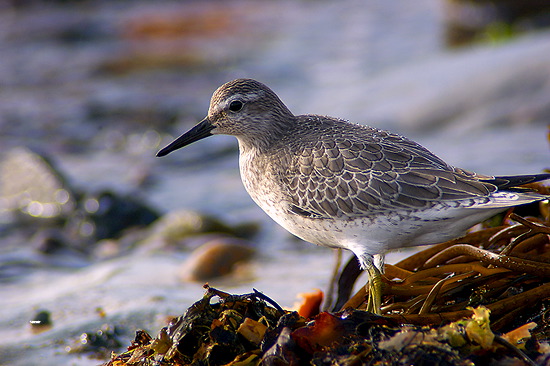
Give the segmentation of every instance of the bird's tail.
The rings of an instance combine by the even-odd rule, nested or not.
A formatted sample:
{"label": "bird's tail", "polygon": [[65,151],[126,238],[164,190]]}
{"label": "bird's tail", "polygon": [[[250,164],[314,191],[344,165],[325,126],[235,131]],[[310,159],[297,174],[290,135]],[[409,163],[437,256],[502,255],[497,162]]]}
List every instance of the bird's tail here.
{"label": "bird's tail", "polygon": [[510,190],[514,191],[517,190],[521,191],[520,186],[527,184],[546,180],[550,180],[550,173],[546,173],[542,174],[529,175],[507,176],[500,176],[494,177],[487,179],[480,179],[481,181],[492,184],[498,187],[499,190]]}

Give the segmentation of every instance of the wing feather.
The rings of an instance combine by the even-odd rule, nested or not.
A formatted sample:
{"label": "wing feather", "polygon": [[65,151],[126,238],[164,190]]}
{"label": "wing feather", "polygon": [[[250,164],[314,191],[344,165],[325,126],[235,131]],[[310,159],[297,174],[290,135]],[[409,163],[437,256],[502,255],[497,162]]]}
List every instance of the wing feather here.
{"label": "wing feather", "polygon": [[473,173],[450,166],[421,146],[403,137],[383,131],[372,129],[369,136],[362,135],[358,137],[351,134],[325,135],[317,141],[302,141],[298,153],[295,146],[292,150],[294,154],[290,159],[289,169],[280,173],[282,190],[286,193],[289,209],[296,214],[312,217],[358,217],[397,209],[416,210],[431,207],[439,201],[468,199],[486,196],[498,189],[490,180],[492,177],[478,177]]}

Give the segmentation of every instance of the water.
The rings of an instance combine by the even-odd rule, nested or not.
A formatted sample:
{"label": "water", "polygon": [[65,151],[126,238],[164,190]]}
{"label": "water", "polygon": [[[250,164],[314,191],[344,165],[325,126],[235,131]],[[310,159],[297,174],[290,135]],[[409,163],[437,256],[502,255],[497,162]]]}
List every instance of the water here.
{"label": "water", "polygon": [[[163,3],[106,2],[59,5],[45,4],[6,10],[0,14],[0,45],[4,59],[0,68],[0,155],[17,146],[27,146],[48,154],[73,185],[86,192],[107,188],[138,197],[164,213],[183,207],[214,215],[232,225],[251,220],[262,223],[262,230],[255,242],[261,253],[238,281],[234,277],[210,283],[225,291],[245,293],[257,288],[284,306],[291,306],[297,293],[327,286],[334,259],[331,251],[294,240],[255,206],[240,183],[235,139],[216,135],[160,160],[154,157],[156,150],[205,116],[210,95],[221,83],[237,77],[254,77],[271,86],[295,113],[328,114],[404,133],[426,146],[453,165],[488,174],[538,173],[549,165],[547,131],[550,79],[550,38],[547,33],[532,35],[500,47],[483,46],[450,52],[441,45],[442,28],[439,2],[433,0],[388,2],[348,0],[338,2],[258,2],[254,1]],[[0,354],[8,364],[98,364],[97,360],[65,353],[65,347],[83,332],[96,330],[107,321],[124,325],[126,346],[136,328],[144,328],[154,334],[163,326],[165,316],[178,315],[202,296],[202,285],[178,281],[178,270],[189,253],[184,251],[142,251],[103,261],[70,255],[57,258],[64,266],[34,252],[26,237],[3,237],[0,263],[23,264],[13,266],[14,276],[4,280],[0,286]],[[52,314],[54,329],[36,336],[29,331],[29,321],[38,309],[48,309]],[[390,255],[389,262],[396,262],[402,253]],[[108,315],[104,319],[98,315],[98,306]]]}

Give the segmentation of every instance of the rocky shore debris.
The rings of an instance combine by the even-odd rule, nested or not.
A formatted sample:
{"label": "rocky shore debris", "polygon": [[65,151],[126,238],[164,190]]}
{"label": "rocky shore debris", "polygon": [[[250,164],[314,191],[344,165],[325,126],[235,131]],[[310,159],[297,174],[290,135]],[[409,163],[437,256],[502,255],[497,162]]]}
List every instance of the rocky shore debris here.
{"label": "rocky shore debris", "polygon": [[[300,312],[283,309],[259,291],[243,295],[233,295],[205,285],[205,296],[189,308],[185,314],[174,319],[153,338],[140,329],[128,351],[114,356],[103,366],[145,365],[188,365],[205,363],[211,365],[296,365],[300,364],[331,365],[371,364],[384,365],[418,364],[429,357],[430,364],[445,365],[473,365],[508,364],[547,365],[550,361],[550,326],[548,314],[550,303],[550,219],[547,201],[523,209],[522,214],[532,213],[526,218],[510,212],[477,228],[465,237],[430,247],[386,268],[384,279],[382,317],[365,311],[365,294],[363,288],[348,301],[331,312],[318,311],[323,295],[317,292],[303,296],[303,303],[295,306]],[[338,284],[348,286],[354,282],[358,273],[348,264],[341,273]],[[536,184],[535,189],[548,195],[550,188]],[[350,292],[339,290],[339,296],[347,300]]]}
{"label": "rocky shore debris", "polygon": [[[0,213],[3,222],[14,230],[24,231],[27,235],[33,235],[44,229],[57,241],[86,252],[90,244],[102,239],[117,237],[130,228],[147,226],[160,216],[156,211],[143,202],[129,195],[120,194],[109,191],[94,192],[83,192],[72,186],[62,171],[45,156],[19,146],[9,151],[0,162]],[[52,248],[46,245],[46,253]],[[49,241],[46,237],[41,241]]]}
{"label": "rocky shore debris", "polygon": [[445,365],[485,365],[497,362],[524,362],[530,365],[544,364],[550,360],[550,345],[546,342],[537,340],[529,331],[531,324],[500,335],[491,331],[490,311],[482,306],[470,310],[470,315],[456,321],[432,327],[408,325],[394,319],[351,308],[335,313],[322,312],[308,320],[294,311],[284,311],[257,292],[243,295],[232,295],[207,286],[207,290],[203,298],[190,307],[184,315],[174,319],[153,338],[143,330],[138,330],[134,340],[126,352],[113,356],[103,366],[146,365],[187,365],[198,364],[221,365],[296,365],[300,364],[331,365],[371,364],[388,365],[418,364],[429,356],[430,364]]}
{"label": "rocky shore debris", "polygon": [[[189,210],[176,210],[163,215],[138,196],[106,190],[97,192],[87,191],[73,186],[61,169],[45,156],[27,148],[19,147],[8,151],[0,162],[0,227],[4,235],[27,238],[30,248],[37,253],[53,256],[60,253],[70,254],[84,258],[101,260],[120,255],[138,247],[148,251],[165,249],[188,250],[198,246],[197,242],[218,242],[214,249],[204,260],[219,264],[210,268],[222,269],[222,262],[229,266],[216,276],[227,274],[235,262],[249,259],[254,251],[245,238],[251,238],[259,231],[259,224],[252,222],[230,225],[212,216]],[[195,263],[195,270],[190,270],[191,277],[206,279],[216,275],[207,275],[205,266]],[[216,249],[218,254],[223,254],[219,261],[211,258]],[[225,254],[218,251],[222,247],[226,248]]]}

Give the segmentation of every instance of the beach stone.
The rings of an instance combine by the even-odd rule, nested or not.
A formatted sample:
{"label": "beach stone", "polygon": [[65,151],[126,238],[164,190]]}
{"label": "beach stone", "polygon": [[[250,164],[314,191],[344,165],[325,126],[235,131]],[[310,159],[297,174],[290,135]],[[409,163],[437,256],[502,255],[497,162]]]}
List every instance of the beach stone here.
{"label": "beach stone", "polygon": [[160,214],[150,207],[140,199],[130,195],[123,195],[110,191],[103,191],[96,194],[89,195],[83,199],[80,205],[83,209],[85,219],[82,221],[89,221],[92,225],[94,229],[94,235],[97,240],[117,237],[124,231],[132,227],[144,227],[152,223],[160,217]]}
{"label": "beach stone", "polygon": [[249,261],[255,253],[255,249],[246,241],[241,239],[226,237],[221,237],[208,242],[197,248],[183,265],[181,269],[180,276],[183,281],[205,281],[227,275],[233,272],[236,266],[240,263]]}
{"label": "beach stone", "polygon": [[21,213],[30,217],[48,219],[55,218],[66,214],[74,209],[75,205],[74,193],[60,172],[43,156],[23,147],[18,147],[7,151],[0,162],[0,214],[8,212]]}
{"label": "beach stone", "polygon": [[233,228],[214,217],[190,210],[183,209],[170,212],[164,215],[153,223],[150,231],[150,235],[140,243],[141,246],[154,247],[179,246],[189,238],[200,235],[209,233],[226,234],[232,236],[238,236],[240,231]]}
{"label": "beach stone", "polygon": [[30,241],[34,249],[38,252],[44,254],[54,254],[69,246],[67,242],[67,239],[61,229],[55,228],[48,228],[46,229],[40,230],[32,237]]}
{"label": "beach stone", "polygon": [[46,310],[38,310],[35,314],[30,321],[30,329],[33,334],[38,334],[50,330],[53,326],[53,324],[50,311]]}

